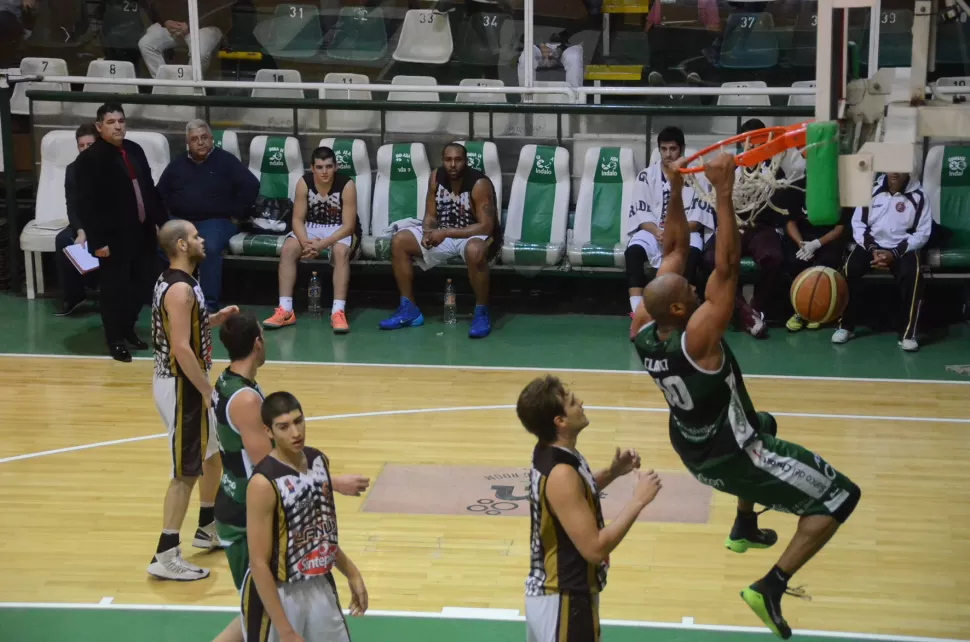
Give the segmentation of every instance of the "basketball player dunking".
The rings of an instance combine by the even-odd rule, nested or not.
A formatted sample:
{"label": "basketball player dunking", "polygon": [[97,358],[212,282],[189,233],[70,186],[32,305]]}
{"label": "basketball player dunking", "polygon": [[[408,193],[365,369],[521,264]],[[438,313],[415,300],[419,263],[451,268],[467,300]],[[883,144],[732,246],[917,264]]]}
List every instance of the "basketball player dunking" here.
{"label": "basketball player dunking", "polygon": [[294,396],[286,392],[277,392],[266,397],[260,410],[267,434],[274,440],[274,448],[255,468],[247,489],[247,522],[250,568],[244,579],[242,593],[242,617],[248,642],[349,642],[349,635],[339,603],[332,571],[335,566],[348,580],[351,593],[349,608],[352,615],[362,615],[368,608],[367,592],[359,571],[339,546],[337,525],[328,460],[319,450],[305,446],[305,422],[301,406]]}
{"label": "basketball player dunking", "polygon": [[600,494],[612,481],[639,468],[641,460],[635,451],[618,449],[610,466],[594,473],[576,448],[578,435],[589,423],[580,400],[555,377],[547,376],[533,380],[522,392],[517,402],[517,414],[524,427],[538,439],[532,457],[529,494],[531,520],[530,571],[526,583],[525,610],[528,642],[551,642],[570,641],[597,642],[600,638],[599,613],[599,594],[605,587],[610,554],[619,544],[640,514],[661,488],[659,477],[652,471],[638,474],[633,496],[613,522],[606,527],[601,511]]}
{"label": "basketball player dunking", "polygon": [[[244,576],[249,567],[249,555],[246,528],[246,496],[248,481],[255,465],[261,462],[272,450],[273,445],[263,426],[261,412],[264,395],[256,380],[257,371],[265,363],[265,347],[259,322],[251,312],[242,312],[226,319],[219,331],[219,338],[230,358],[230,363],[216,381],[214,406],[223,474],[215,505],[216,528],[237,591],[241,591]],[[359,475],[350,474],[332,478],[335,492],[358,497],[369,486],[369,479]],[[243,629],[239,620],[235,618],[213,642],[243,642]]]}
{"label": "basketball player dunking", "polygon": [[187,509],[192,489],[200,475],[200,516],[193,546],[205,549],[217,548],[213,509],[221,471],[212,405],[213,389],[207,376],[211,365],[211,327],[218,326],[228,317],[238,312],[237,306],[230,306],[209,317],[203,293],[193,274],[197,266],[205,257],[204,242],[192,223],[182,220],[170,220],[159,231],[158,240],[171,265],[161,274],[155,286],[152,313],[152,336],[155,360],[153,386],[155,404],[168,433],[172,460],[172,476],[164,502],[163,527],[155,554],[147,569],[148,573],[161,579],[189,581],[207,578],[209,571],[186,562],[180,555],[179,534]]}
{"label": "basketball player dunking", "polygon": [[701,482],[738,498],[738,514],[725,546],[738,554],[752,548],[767,548],[777,542],[776,533],[758,528],[754,503],[800,516],[796,533],[775,566],[765,576],[740,592],[743,599],[773,633],[786,640],[792,633],[780,610],[783,594],[805,596],[801,589],[788,589],[788,580],[826,544],[856,507],[861,495],[859,487],[815,454],[798,445],[778,439],[775,419],[768,413],[756,412],[745,388],[741,371],[723,336],[733,314],[740,264],[740,239],[732,199],[735,166],[733,156],[722,154],[706,165],[705,173],[716,192],[717,228],[714,271],[708,281],[703,305],[682,275],[688,251],[688,226],[680,196],[682,160],[663,169],[673,187],[665,229],[664,256],[656,278],[645,288],[643,303],[637,313],[639,331],[634,343],[645,368],[663,392],[670,409],[669,431],[673,446],[690,472]]}

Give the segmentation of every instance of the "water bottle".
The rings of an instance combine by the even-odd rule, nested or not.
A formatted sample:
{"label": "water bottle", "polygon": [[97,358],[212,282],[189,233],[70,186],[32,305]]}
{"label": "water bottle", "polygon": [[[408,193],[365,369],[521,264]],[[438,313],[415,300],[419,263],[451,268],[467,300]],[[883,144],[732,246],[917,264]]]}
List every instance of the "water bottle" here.
{"label": "water bottle", "polygon": [[446,285],[444,299],[444,323],[451,325],[457,323],[456,304],[456,296],[454,286],[451,279],[448,279]]}
{"label": "water bottle", "polygon": [[314,271],[309,282],[308,291],[308,311],[311,316],[318,316],[322,314],[321,297],[321,285],[316,271]]}

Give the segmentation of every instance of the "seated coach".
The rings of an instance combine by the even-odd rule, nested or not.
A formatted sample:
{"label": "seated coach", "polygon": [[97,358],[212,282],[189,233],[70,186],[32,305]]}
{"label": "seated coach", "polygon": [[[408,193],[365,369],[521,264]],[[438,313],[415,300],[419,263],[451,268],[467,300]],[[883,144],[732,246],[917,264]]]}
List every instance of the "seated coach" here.
{"label": "seated coach", "polygon": [[194,224],[205,244],[206,257],[199,267],[199,280],[210,311],[216,310],[221,291],[222,253],[228,245],[231,237],[239,231],[234,219],[242,219],[255,201],[259,191],[259,181],[237,158],[230,153],[214,146],[213,134],[205,121],[196,118],[186,125],[187,152],[174,158],[164,171],[158,184],[158,188],[170,217],[188,220]]}
{"label": "seated coach", "polygon": [[442,153],[442,166],[430,176],[422,227],[407,227],[397,232],[392,239],[392,263],[394,276],[400,292],[400,305],[393,315],[379,324],[380,329],[390,330],[423,324],[424,318],[414,301],[412,259],[425,271],[460,255],[467,264],[469,279],[477,301],[468,337],[479,338],[487,336],[491,329],[487,306],[489,286],[489,260],[497,251],[499,244],[496,237],[500,235],[494,186],[485,174],[468,167],[466,147],[456,143],[446,145]]}

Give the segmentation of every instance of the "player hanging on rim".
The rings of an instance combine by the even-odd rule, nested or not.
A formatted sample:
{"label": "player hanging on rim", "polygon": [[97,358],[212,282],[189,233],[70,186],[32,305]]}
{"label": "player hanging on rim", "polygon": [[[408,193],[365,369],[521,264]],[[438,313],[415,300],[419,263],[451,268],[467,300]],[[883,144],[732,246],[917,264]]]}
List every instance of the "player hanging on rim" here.
{"label": "player hanging on rim", "polygon": [[[717,228],[714,271],[708,281],[703,305],[682,275],[688,251],[688,226],[681,199],[672,196],[668,209],[663,259],[656,278],[645,288],[643,304],[636,313],[640,329],[634,345],[647,370],[662,391],[670,408],[669,429],[672,445],[690,472],[701,482],[738,498],[738,512],[725,546],[740,554],[751,548],[768,548],[777,542],[776,532],[758,528],[754,503],[800,516],[796,533],[775,566],[765,576],[740,592],[743,599],[774,634],[787,640],[792,633],[780,610],[783,594],[805,596],[801,589],[788,589],[788,580],[826,544],[856,507],[861,495],[859,487],[815,454],[798,445],[777,439],[777,424],[770,414],[756,411],[746,391],[741,371],[723,336],[732,316],[740,266],[740,240],[732,199],[735,166],[733,156],[722,154],[706,165],[705,174],[716,191]],[[682,160],[664,169],[674,194],[680,194]]]}
{"label": "player hanging on rim", "polygon": [[[249,556],[246,527],[246,487],[255,467],[272,451],[273,445],[263,426],[260,414],[264,396],[255,379],[258,371],[265,361],[265,346],[259,322],[250,311],[229,316],[220,329],[219,338],[229,356],[230,364],[220,375],[215,386],[214,406],[223,473],[215,504],[216,531],[227,558],[233,581],[237,590],[241,590],[244,577],[249,567]],[[332,481],[333,489],[340,494],[358,496],[368,488],[369,481],[366,477],[351,474],[334,477]],[[214,642],[243,641],[243,629],[238,619],[234,619]]]}

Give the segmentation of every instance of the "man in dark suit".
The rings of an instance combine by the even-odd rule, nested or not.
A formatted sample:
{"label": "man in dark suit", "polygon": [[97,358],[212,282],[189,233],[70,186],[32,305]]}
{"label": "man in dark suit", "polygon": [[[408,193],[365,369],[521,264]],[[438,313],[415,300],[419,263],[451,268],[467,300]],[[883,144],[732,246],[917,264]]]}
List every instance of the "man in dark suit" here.
{"label": "man in dark suit", "polygon": [[[84,245],[87,239],[86,234],[78,218],[77,211],[77,192],[75,172],[76,161],[67,166],[65,172],[65,187],[66,209],[70,226],[60,231],[55,240],[56,247],[55,258],[59,281],[62,291],[62,304],[55,312],[55,316],[67,316],[74,312],[85,300],[85,279],[75,268],[64,252],[64,249],[72,245]],[[93,124],[83,124],[76,131],[76,141],[79,154],[95,143],[99,133]]]}
{"label": "man in dark suit", "polygon": [[100,135],[99,139],[79,156],[75,164],[78,199],[78,217],[87,237],[89,247],[100,260],[100,281],[102,321],[111,356],[120,361],[132,361],[126,343],[139,350],[146,350],[149,346],[135,334],[134,327],[141,309],[151,290],[151,282],[157,275],[157,250],[156,229],[166,221],[164,208],[143,149],[138,144],[125,139],[126,121],[122,105],[107,102],[98,109],[96,127]]}

